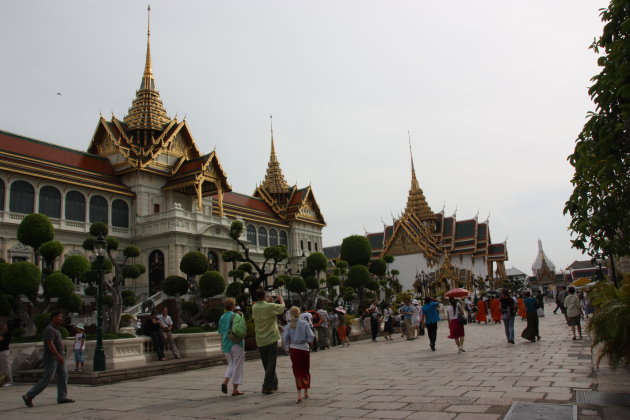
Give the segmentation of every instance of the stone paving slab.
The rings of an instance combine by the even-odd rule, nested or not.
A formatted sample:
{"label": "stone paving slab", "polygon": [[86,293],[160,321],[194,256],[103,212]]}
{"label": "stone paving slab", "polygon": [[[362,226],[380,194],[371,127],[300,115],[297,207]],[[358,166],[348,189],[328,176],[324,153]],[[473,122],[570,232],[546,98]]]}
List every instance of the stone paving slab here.
{"label": "stone paving slab", "polygon": [[[2,420],[59,419],[191,419],[312,419],[349,420],[360,418],[443,420],[466,419],[501,419],[512,403],[520,401],[574,403],[576,390],[588,389],[597,390],[600,385],[592,374],[590,358],[577,357],[590,355],[589,341],[573,342],[563,317],[550,315],[541,319],[542,341],[533,343],[518,339],[515,345],[507,344],[502,325],[466,325],[465,353],[458,353],[453,341],[447,338],[448,328],[446,322],[439,323],[437,351],[430,351],[426,336],[414,341],[407,341],[398,337],[392,342],[380,340],[374,343],[368,340],[353,342],[349,348],[334,348],[311,354],[312,387],[310,399],[295,405],[295,387],[289,357],[278,357],[277,370],[281,389],[273,395],[261,395],[262,370],[260,360],[246,360],[243,389],[246,395],[239,397],[225,396],[219,390],[226,366],[217,366],[99,386],[69,385],[69,396],[77,400],[75,404],[56,405],[55,400],[56,391],[53,384],[34,400],[35,408],[26,408],[20,397],[31,385],[25,384],[0,389],[0,416]],[[589,408],[579,416],[581,420],[607,419],[604,410]],[[517,338],[525,324],[516,322]]]}

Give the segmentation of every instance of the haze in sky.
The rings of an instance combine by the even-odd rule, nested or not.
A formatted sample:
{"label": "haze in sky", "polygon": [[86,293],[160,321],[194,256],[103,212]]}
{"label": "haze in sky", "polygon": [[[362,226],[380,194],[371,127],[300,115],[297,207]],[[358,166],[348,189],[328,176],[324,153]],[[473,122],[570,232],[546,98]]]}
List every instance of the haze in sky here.
{"label": "haze in sky", "polygon": [[[530,274],[540,237],[546,253],[559,269],[584,256],[570,248],[569,219],[561,214],[571,191],[572,169],[566,160],[593,104],[587,93],[591,77],[598,73],[596,54],[587,48],[604,27],[597,11],[608,3],[600,0],[342,1],[151,1],[151,53],[156,85],[170,117],[186,118],[202,154],[216,149],[234,191],[250,195],[263,179],[270,152],[270,113],[273,117],[276,151],[287,181],[301,187],[311,184],[328,225],[324,230],[324,246],[339,244],[344,236],[379,231],[404,209],[411,178],[408,131],[411,137],[416,173],[430,207],[462,220],[477,216],[483,222],[490,215],[491,239],[496,242],[508,241],[509,261],[505,264]],[[0,129],[80,150],[87,149],[100,115],[123,119],[138,89],[145,61],[148,3],[139,1],[1,1],[0,5]]]}

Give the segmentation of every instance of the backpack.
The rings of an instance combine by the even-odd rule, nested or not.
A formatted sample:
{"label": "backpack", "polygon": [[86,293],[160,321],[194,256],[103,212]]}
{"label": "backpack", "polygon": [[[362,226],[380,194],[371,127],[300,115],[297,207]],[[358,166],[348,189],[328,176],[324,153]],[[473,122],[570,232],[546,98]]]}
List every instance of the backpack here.
{"label": "backpack", "polygon": [[241,343],[247,332],[247,326],[245,321],[243,317],[237,314],[234,314],[231,319],[229,328],[228,335],[229,340],[233,343],[237,343],[237,344]]}

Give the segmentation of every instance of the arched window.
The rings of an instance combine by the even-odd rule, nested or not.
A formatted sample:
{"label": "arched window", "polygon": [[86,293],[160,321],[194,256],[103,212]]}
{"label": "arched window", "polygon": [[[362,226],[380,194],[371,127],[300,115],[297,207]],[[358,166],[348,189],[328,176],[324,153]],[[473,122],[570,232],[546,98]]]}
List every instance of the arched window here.
{"label": "arched window", "polygon": [[52,218],[61,218],[61,195],[60,191],[56,188],[51,186],[45,186],[40,190],[39,197],[39,212],[48,216]]}
{"label": "arched window", "polygon": [[34,212],[34,188],[28,182],[22,181],[16,181],[11,185],[10,204],[10,211],[12,212],[29,214]]}
{"label": "arched window", "polygon": [[1,178],[0,181],[0,211],[3,211],[4,209],[4,203],[5,189],[5,185],[3,180]]}
{"label": "arched window", "polygon": [[148,264],[149,268],[149,294],[152,295],[156,293],[160,290],[165,277],[165,273],[164,254],[159,250],[155,250],[150,253],[149,258]]}
{"label": "arched window", "polygon": [[258,230],[258,238],[259,246],[263,246],[266,247],[268,246],[268,242],[267,231],[264,227],[260,227]]}
{"label": "arched window", "polygon": [[101,222],[108,224],[108,205],[107,201],[104,197],[97,195],[91,197],[90,201],[89,214],[89,219],[90,223]]}
{"label": "arched window", "polygon": [[209,270],[212,271],[219,271],[219,258],[216,252],[212,251],[208,251],[208,256]]}
{"label": "arched window", "polygon": [[71,191],[66,194],[65,205],[65,219],[75,221],[85,222],[85,206],[86,208],[85,197],[80,192],[76,191]]}
{"label": "arched window", "polygon": [[247,240],[251,243],[255,245],[256,243],[256,228],[252,225],[247,225]]}
{"label": "arched window", "polygon": [[112,204],[112,225],[117,227],[128,228],[129,226],[129,211],[127,203],[124,201],[119,199],[115,199]]}
{"label": "arched window", "polygon": [[286,232],[284,231],[280,231],[280,245],[283,245],[288,246],[288,237]]}
{"label": "arched window", "polygon": [[270,244],[271,246],[275,246],[278,245],[278,234],[276,230],[274,229],[270,229],[269,234]]}

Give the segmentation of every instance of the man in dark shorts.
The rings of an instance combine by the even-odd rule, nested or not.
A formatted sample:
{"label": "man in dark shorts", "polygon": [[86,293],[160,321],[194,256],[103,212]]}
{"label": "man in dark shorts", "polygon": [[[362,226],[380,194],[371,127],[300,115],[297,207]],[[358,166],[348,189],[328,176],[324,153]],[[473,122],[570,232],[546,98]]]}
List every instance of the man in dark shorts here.
{"label": "man in dark shorts", "polygon": [[33,399],[47,387],[56,372],[57,378],[57,402],[61,404],[74,402],[74,400],[67,398],[67,381],[68,375],[63,356],[63,344],[61,335],[59,329],[63,322],[64,318],[63,314],[59,312],[53,312],[51,315],[51,322],[45,329],[43,333],[44,349],[43,357],[44,369],[44,377],[32,387],[22,398],[25,404],[29,407],[33,407]]}

